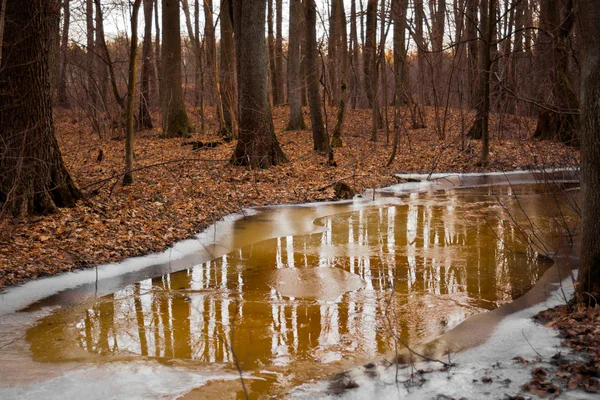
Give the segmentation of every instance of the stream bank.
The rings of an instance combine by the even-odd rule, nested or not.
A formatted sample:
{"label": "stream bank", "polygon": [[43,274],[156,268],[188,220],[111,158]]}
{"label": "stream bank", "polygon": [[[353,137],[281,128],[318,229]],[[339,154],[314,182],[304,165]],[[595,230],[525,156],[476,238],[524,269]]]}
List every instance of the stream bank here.
{"label": "stream bank", "polygon": [[[423,208],[422,216],[432,215],[445,215],[442,226],[431,225],[427,230],[436,233],[433,237],[419,230],[413,232],[423,240],[423,235],[432,238],[431,244],[439,243],[434,237],[444,237],[448,245],[461,237],[462,228],[455,226],[460,219],[448,225],[453,219],[447,220],[455,211],[466,219],[461,224],[469,220],[461,209],[451,198],[467,194],[467,192],[453,191],[456,186],[479,187],[470,196],[469,206],[476,210],[481,201],[485,199],[486,208],[493,205],[497,202],[496,198],[508,200],[504,193],[510,193],[515,190],[507,183],[533,184],[537,182],[544,182],[543,175],[516,173],[516,175],[508,174],[492,174],[481,177],[476,175],[434,176],[432,181],[411,182],[381,191],[374,202],[369,196],[351,201],[327,204],[309,204],[301,206],[274,207],[248,212],[257,214],[245,219],[243,215],[235,216],[232,221],[224,221],[199,235],[195,241],[182,242],[166,253],[130,260],[120,265],[108,265],[98,269],[98,281],[94,271],[83,271],[51,279],[33,281],[21,287],[12,289],[3,295],[0,310],[4,318],[0,329],[7,342],[3,343],[2,358],[13,365],[15,374],[9,374],[3,377],[4,383],[13,388],[3,392],[10,397],[28,398],[37,394],[36,382],[42,378],[40,386],[50,393],[57,393],[56,390],[88,390],[77,385],[78,377],[89,376],[97,376],[98,384],[105,387],[104,397],[118,395],[134,398],[155,397],[161,392],[177,395],[168,385],[168,381],[154,380],[152,385],[143,388],[139,387],[144,379],[155,374],[167,374],[172,382],[177,382],[178,393],[181,394],[195,387],[201,386],[205,390],[228,387],[238,390],[240,385],[235,372],[218,363],[207,370],[205,365],[198,377],[189,373],[190,368],[197,369],[199,364],[181,359],[166,357],[140,358],[125,348],[129,353],[98,357],[85,351],[81,351],[69,344],[74,342],[60,333],[68,326],[76,327],[87,322],[70,322],[66,319],[56,320],[55,316],[66,315],[62,310],[77,309],[78,303],[86,310],[95,310],[96,298],[101,300],[98,311],[91,311],[102,313],[104,295],[121,291],[123,299],[131,295],[127,288],[133,283],[168,272],[183,271],[191,265],[199,266],[199,272],[204,269],[207,262],[226,255],[233,250],[247,247],[253,243],[269,243],[263,239],[284,237],[284,243],[289,241],[288,237],[295,237],[295,244],[300,233],[308,233],[307,239],[316,236],[317,241],[298,253],[308,255],[312,253],[311,246],[317,245],[324,253],[318,259],[318,263],[337,263],[330,256],[349,253],[355,257],[373,257],[364,251],[369,249],[366,242],[361,245],[360,236],[352,236],[359,240],[358,247],[345,245],[342,249],[328,248],[327,237],[334,237],[329,232],[332,226],[338,226],[350,216],[354,215],[358,218],[361,214],[353,214],[369,208],[376,212],[370,217],[365,216],[364,222],[371,221],[388,221],[396,215],[402,215],[422,202],[435,206],[429,212],[427,207]],[[317,376],[325,377],[345,368],[343,363],[333,363],[327,358],[339,351],[333,346],[329,351],[326,346],[318,353],[325,357],[320,365],[320,372]],[[39,330],[44,338],[51,342],[43,343],[41,349],[45,350],[58,346],[63,354],[52,358],[39,358],[34,330]],[[122,374],[140,385],[131,385],[133,391],[119,392],[123,389],[110,382],[110,376],[116,373]],[[448,330],[465,318],[464,314],[456,320],[444,319],[442,326],[438,323],[430,325],[437,333],[441,326],[442,332],[447,331],[449,336],[454,330]],[[487,334],[480,332],[471,336],[480,341],[467,346],[473,346],[486,340],[489,336],[492,324],[488,321],[481,324]],[[521,185],[518,189],[519,196],[529,200],[527,207],[534,205],[531,201],[533,193]],[[402,246],[412,246],[409,241],[402,245],[402,235],[393,240],[385,239],[385,248],[391,251],[390,245],[397,242]],[[335,309],[328,305],[338,302],[323,297],[326,313],[321,315],[335,315]],[[361,332],[378,331],[379,322],[375,325],[367,319],[362,322],[367,324]],[[387,227],[375,223],[369,236],[378,230],[389,233],[391,226]],[[250,382],[259,382],[264,376],[250,374],[245,377]],[[363,289],[358,289],[353,282],[348,291],[364,296]],[[567,180],[572,172],[559,171],[555,173]],[[274,255],[274,259],[265,264],[276,264],[283,261],[280,256]],[[378,284],[383,290],[382,295],[389,286],[385,279]],[[408,218],[407,233],[412,232],[411,224],[418,221]],[[346,365],[355,365],[361,361],[353,358],[346,361]],[[347,276],[339,273],[327,277],[336,280]],[[437,258],[443,256],[444,245],[436,250]],[[370,281],[364,273],[369,271],[366,269],[358,275],[366,282]],[[274,284],[275,289],[284,293],[289,289]],[[458,267],[461,262],[459,258],[449,264]],[[360,224],[351,229],[359,232],[364,230]],[[201,288],[195,289],[199,294],[212,286],[212,282],[206,289]],[[199,283],[194,272],[190,272],[194,282]],[[36,358],[35,363],[31,364],[31,350]],[[310,381],[310,373],[299,382]],[[277,382],[286,376],[273,375]],[[27,331],[27,337],[23,341],[22,331]],[[373,244],[380,243],[375,234]],[[337,222],[331,221],[331,216],[337,216]],[[511,250],[511,257],[520,254]],[[44,364],[52,366],[51,370],[45,369]],[[509,298],[501,301],[502,295],[498,304],[505,303]],[[491,312],[478,315],[484,318]],[[41,326],[40,331],[37,327],[32,331],[34,325]],[[289,247],[287,264],[290,264]],[[431,330],[430,335],[440,336]],[[180,278],[170,278],[173,283]],[[389,265],[396,265],[392,258]],[[443,198],[449,192],[450,199]],[[185,396],[193,396],[194,390]],[[361,360],[368,360],[371,356],[367,356]],[[476,302],[480,307],[485,303]],[[41,323],[37,321],[47,321],[45,325]],[[160,280],[151,286],[159,285]],[[443,210],[445,214],[436,214]],[[454,288],[454,283],[447,288]],[[187,296],[192,296],[188,289]],[[295,262],[299,263],[300,259],[296,258]],[[33,376],[31,371],[37,371]],[[515,303],[508,304],[514,307]],[[449,247],[446,252],[453,248]]]}

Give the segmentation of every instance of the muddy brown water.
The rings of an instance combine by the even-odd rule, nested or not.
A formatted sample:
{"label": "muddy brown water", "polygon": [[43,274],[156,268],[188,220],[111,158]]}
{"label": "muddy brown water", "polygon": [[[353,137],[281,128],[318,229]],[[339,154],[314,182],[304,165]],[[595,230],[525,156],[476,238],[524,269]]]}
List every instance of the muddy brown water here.
{"label": "muddy brown water", "polygon": [[[324,379],[338,371],[392,354],[395,343],[392,330],[410,344],[423,343],[444,334],[471,316],[513,301],[529,290],[553,262],[539,255],[567,248],[572,238],[565,231],[577,232],[577,192],[575,185],[521,184],[430,191],[388,196],[374,205],[363,204],[359,207],[329,206],[328,214],[315,219],[316,232],[281,236],[253,243],[262,225],[254,229],[251,221],[241,221],[231,241],[244,244],[221,256],[175,272],[132,283],[111,294],[60,307],[27,330],[26,337],[34,361],[48,363],[106,363],[131,360],[157,360],[163,364],[208,371],[216,365],[230,371],[243,370],[250,397],[279,396],[307,380]],[[186,394],[187,398],[221,398],[242,397],[240,381],[213,382]],[[290,211],[278,222],[284,225],[306,216],[306,209],[295,215]]]}

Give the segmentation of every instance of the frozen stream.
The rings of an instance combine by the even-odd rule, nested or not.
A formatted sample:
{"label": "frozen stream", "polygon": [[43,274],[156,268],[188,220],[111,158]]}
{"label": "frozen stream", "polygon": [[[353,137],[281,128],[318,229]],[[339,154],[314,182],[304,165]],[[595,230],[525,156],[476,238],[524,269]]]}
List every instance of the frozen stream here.
{"label": "frozen stream", "polygon": [[[241,367],[250,396],[287,394],[310,397],[326,395],[324,379],[372,360],[396,357],[394,334],[434,355],[460,351],[461,358],[477,353],[473,346],[491,346],[506,322],[547,301],[554,284],[566,278],[569,256],[576,245],[578,192],[573,171],[559,171],[549,175],[527,173],[433,176],[434,180],[400,184],[378,191],[374,201],[371,193],[349,202],[272,207],[250,210],[215,224],[192,240],[182,242],[166,252],[60,276],[33,281],[0,294],[0,360],[4,368],[0,380],[0,398],[176,398],[233,398],[242,394],[238,371]],[[365,378],[358,369],[354,370],[361,391],[347,393],[360,399],[387,386],[386,368],[381,367],[380,381]],[[541,254],[558,257],[566,268],[559,269]]]}

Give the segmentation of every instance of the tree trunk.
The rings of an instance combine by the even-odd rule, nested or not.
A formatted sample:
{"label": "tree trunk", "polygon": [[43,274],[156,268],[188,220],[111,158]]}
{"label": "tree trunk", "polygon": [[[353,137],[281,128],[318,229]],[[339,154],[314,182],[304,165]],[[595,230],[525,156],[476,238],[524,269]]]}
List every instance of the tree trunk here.
{"label": "tree trunk", "polygon": [[329,140],[326,132],[324,128],[321,97],[319,91],[319,69],[317,65],[316,19],[316,6],[314,0],[307,0],[305,6],[306,18],[305,16],[306,26],[306,49],[307,81],[309,102],[311,118],[311,124],[313,139],[313,148],[314,150],[325,154],[329,152]]}
{"label": "tree trunk", "polygon": [[331,143],[331,147],[342,147],[343,143],[341,136],[343,132],[346,114],[346,110],[348,99],[347,85],[348,81],[348,41],[346,23],[346,14],[342,3],[339,9],[337,22],[340,27],[340,52],[341,64],[340,99],[338,109],[337,121],[333,131]]}
{"label": "tree trunk", "polygon": [[183,96],[182,83],[181,60],[181,43],[179,9],[179,0],[162,0],[162,43],[161,66],[161,90],[162,94],[161,103],[163,137],[189,137],[193,130],[187,114]]}
{"label": "tree trunk", "polygon": [[123,179],[123,185],[128,185],[134,182],[132,172],[133,166],[134,152],[133,148],[135,115],[136,77],[137,51],[138,43],[138,38],[137,31],[139,10],[142,0],[135,0],[132,6],[131,19],[131,30],[130,49],[128,75],[128,86],[126,116],[126,131],[125,172]]}
{"label": "tree trunk", "polygon": [[88,103],[88,112],[92,122],[93,128],[100,136],[100,129],[97,121],[98,99],[98,89],[95,77],[95,62],[96,54],[94,28],[94,0],[86,0],[86,63],[87,85],[86,89],[89,100]]}
{"label": "tree trunk", "polygon": [[425,127],[424,106],[427,102],[426,98],[425,87],[426,77],[425,54],[427,50],[427,46],[424,39],[423,27],[425,16],[424,18],[423,0],[414,0],[415,8],[415,32],[414,37],[417,47],[417,82],[418,100],[415,108],[420,117],[420,118],[423,123],[423,127]]}
{"label": "tree trunk", "polygon": [[[550,140],[557,139],[566,144],[578,146],[579,142],[577,132],[579,128],[579,119],[578,114],[579,102],[571,87],[567,64],[568,56],[567,41],[574,23],[573,6],[573,0],[540,0],[540,14],[541,28],[540,35],[541,55],[543,71],[540,75],[545,78],[542,87],[542,101],[549,108],[541,110],[538,116],[538,121],[534,137]],[[561,17],[561,7],[564,3],[563,14]]]}
{"label": "tree trunk", "polygon": [[340,0],[331,0],[331,8],[329,22],[329,31],[328,52],[327,61],[328,59],[330,98],[329,96],[330,106],[335,106],[339,101],[340,95],[339,70],[338,72],[340,62],[338,52],[340,44],[340,38],[339,38],[341,26],[339,21],[338,12],[343,6]]}
{"label": "tree trunk", "polygon": [[600,296],[600,147],[600,26],[600,3],[595,0],[576,0],[577,7],[576,12],[580,33],[581,57],[581,97],[582,101],[581,130],[581,158],[582,224],[581,263],[578,278],[579,282],[578,291],[586,301],[593,305],[598,303]]}
{"label": "tree trunk", "polygon": [[[479,63],[478,67],[479,75],[478,88],[474,95],[475,107],[477,111],[476,118],[467,135],[470,139],[480,140],[483,138],[485,126],[483,125],[487,123],[485,116],[485,88],[487,80],[489,77],[489,54],[490,50],[489,42],[486,42],[486,36],[489,13],[489,0],[480,0],[480,9],[481,35],[478,46],[479,53],[478,58]],[[489,104],[489,99],[486,100]]]}
{"label": "tree trunk", "polygon": [[48,54],[49,22],[50,14],[59,12],[48,7],[48,3],[41,0],[9,0],[6,4],[6,27],[3,44],[5,51],[0,67],[0,198],[2,211],[14,216],[22,216],[55,212],[58,207],[71,207],[82,196],[66,169],[54,133],[49,76]]}
{"label": "tree trunk", "polygon": [[139,105],[138,126],[141,129],[152,129],[153,127],[151,115],[149,109],[149,100],[151,96],[150,83],[154,61],[152,45],[152,16],[154,0],[143,0],[144,12],[144,37],[142,53],[142,65],[141,88]]}
{"label": "tree trunk", "polygon": [[352,0],[351,5],[351,12],[350,21],[351,25],[350,32],[351,57],[352,67],[352,93],[351,100],[352,108],[357,108],[359,105],[360,97],[362,93],[364,85],[363,82],[363,75],[361,71],[359,54],[360,54],[359,48],[357,23],[356,0]]}
{"label": "tree trunk", "polygon": [[290,0],[289,34],[288,57],[288,100],[290,108],[290,120],[286,130],[302,130],[306,129],[302,109],[302,82],[300,72],[301,51],[300,46],[302,33],[301,30],[301,21],[303,18],[303,6],[301,0]]}
{"label": "tree trunk", "polygon": [[[209,104],[220,107],[218,96],[219,96],[218,83],[216,79],[217,74],[216,63],[216,44],[215,29],[213,19],[213,4],[212,0],[204,0],[205,28],[204,32],[205,54],[205,59],[206,65],[205,69],[208,79],[206,79],[206,85],[208,89],[209,97],[208,95]],[[219,114],[220,110],[216,113]]]}
{"label": "tree trunk", "polygon": [[264,38],[265,4],[264,0],[233,0],[233,23],[236,42],[236,51],[238,86],[239,139],[231,160],[234,165],[246,165],[265,168],[285,162],[287,159],[280,146],[275,135],[269,98],[267,80],[267,66],[265,42]]}
{"label": "tree trunk", "polygon": [[481,102],[478,108],[476,119],[467,136],[477,139],[482,139],[482,150],[480,160],[480,165],[487,167],[489,163],[489,124],[490,102],[491,53],[491,46],[495,23],[495,0],[481,0],[481,23],[485,28],[484,37],[480,45],[480,66]]}
{"label": "tree trunk", "polygon": [[70,0],[64,0],[63,3],[64,13],[60,55],[61,55],[61,60],[57,91],[57,102],[60,107],[69,108],[69,102],[67,94],[67,76],[66,72],[68,57],[68,40],[70,21]]}
{"label": "tree trunk", "polygon": [[376,40],[377,18],[377,0],[368,0],[366,16],[367,16],[366,25],[366,42],[364,48],[364,65],[365,87],[369,107],[373,107],[373,103],[376,95],[376,85],[377,81],[374,75],[376,72],[374,68],[376,57]]}
{"label": "tree trunk", "polygon": [[221,54],[220,61],[221,83],[220,87],[223,115],[223,135],[228,138],[233,138],[235,135],[235,125],[236,117],[235,108],[236,98],[235,65],[235,46],[233,28],[231,17],[231,0],[221,0],[221,15],[220,19],[221,27]]}
{"label": "tree trunk", "polygon": [[267,30],[268,50],[269,67],[270,77],[270,85],[273,105],[278,105],[279,103],[278,92],[275,90],[278,85],[276,69],[275,50],[275,42],[273,24],[273,0],[268,0]]}
{"label": "tree trunk", "polygon": [[277,105],[284,104],[285,102],[284,80],[283,71],[283,65],[284,61],[283,56],[283,47],[282,24],[282,17],[283,13],[282,6],[282,0],[276,0],[276,30],[275,53],[275,69],[277,85],[274,87],[274,91],[277,92],[278,103],[274,104]]}
{"label": "tree trunk", "polygon": [[406,69],[405,65],[406,57],[405,41],[406,19],[408,0],[392,0],[392,17],[394,25],[393,55],[394,55],[395,92],[394,103],[395,110],[394,115],[394,135],[392,148],[392,152],[388,161],[387,166],[391,166],[397,153],[400,137],[401,124],[402,122],[400,118],[401,112],[400,107],[405,101],[407,88],[403,87],[405,80],[404,76]]}
{"label": "tree trunk", "polygon": [[2,61],[2,55],[3,41],[5,29],[5,22],[6,10],[7,0],[0,0],[0,64]]}
{"label": "tree trunk", "polygon": [[[98,92],[98,108],[106,112],[108,101],[108,91],[109,73],[110,78],[113,83],[113,92],[115,93],[116,84],[114,69],[105,39],[104,25],[104,21],[101,2],[100,0],[94,0],[96,12],[95,18],[96,24],[96,35],[94,48],[97,53],[94,55],[95,63],[97,88]],[[124,112],[124,101],[119,102],[120,110]],[[105,59],[99,54],[103,50]],[[115,97],[118,102],[121,99],[115,94]]]}
{"label": "tree trunk", "polygon": [[479,4],[479,0],[467,0],[466,13],[465,28],[468,58],[468,75],[467,80],[469,92],[468,93],[469,102],[472,108],[477,106],[476,94],[478,91],[478,47],[479,43],[477,39],[477,33],[478,15],[477,11]]}
{"label": "tree trunk", "polygon": [[154,16],[155,36],[155,40],[154,42],[155,46],[154,57],[155,61],[154,64],[156,91],[158,94],[158,105],[162,105],[162,94],[161,83],[160,83],[162,79],[160,70],[161,50],[161,31],[159,21],[159,13],[158,0],[153,0],[156,5],[154,8]]}

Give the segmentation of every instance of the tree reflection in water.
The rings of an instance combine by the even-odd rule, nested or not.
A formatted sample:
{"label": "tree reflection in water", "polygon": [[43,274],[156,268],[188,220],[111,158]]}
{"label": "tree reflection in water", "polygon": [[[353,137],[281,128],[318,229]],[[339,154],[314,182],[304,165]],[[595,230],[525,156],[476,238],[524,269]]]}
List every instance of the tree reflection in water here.
{"label": "tree reflection in water", "polygon": [[[523,225],[532,223],[549,247],[560,245],[563,237],[556,228],[557,205],[552,197],[538,194],[534,186],[518,186],[520,205],[509,186],[443,192],[415,193],[392,205],[366,208],[350,213],[335,214],[315,222],[324,227],[320,233],[271,239],[242,248],[222,257],[176,273],[140,282],[102,299],[76,318],[76,333],[80,346],[88,352],[103,354],[125,354],[194,360],[203,363],[233,363],[228,343],[235,325],[234,351],[247,371],[281,367],[297,369],[306,364],[367,360],[394,350],[392,338],[385,328],[384,313],[392,288],[396,288],[391,306],[400,336],[411,344],[438,336],[473,314],[492,309],[521,295],[533,285],[549,265],[538,261],[526,236],[511,220],[516,217]],[[316,268],[340,268],[363,279],[362,289],[345,292],[332,302],[317,298],[287,297],[278,290],[277,269]],[[300,292],[316,282],[292,282]],[[577,219],[567,214],[567,223]]]}

